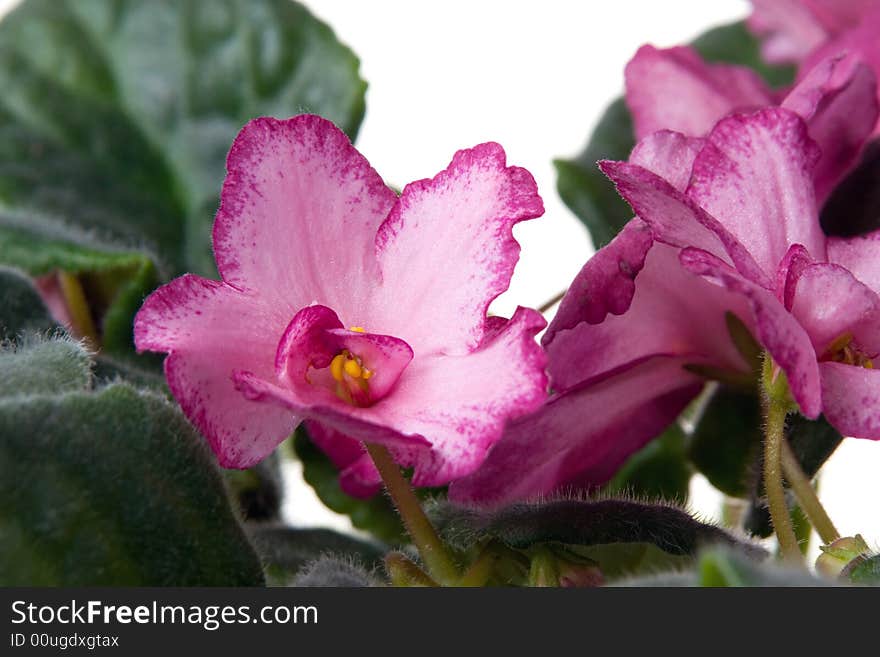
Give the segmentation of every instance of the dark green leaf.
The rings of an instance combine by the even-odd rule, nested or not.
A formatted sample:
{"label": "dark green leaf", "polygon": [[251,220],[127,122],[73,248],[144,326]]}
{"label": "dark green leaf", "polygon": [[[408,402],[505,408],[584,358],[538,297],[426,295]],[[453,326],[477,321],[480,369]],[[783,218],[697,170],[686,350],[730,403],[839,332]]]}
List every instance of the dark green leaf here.
{"label": "dark green leaf", "polygon": [[30,279],[18,271],[4,267],[0,267],[0,341],[11,339],[21,333],[27,332],[44,331],[52,328],[56,325],[51,318],[39,294]]}
{"label": "dark green leaf", "polygon": [[17,346],[11,346],[0,351],[0,398],[33,395],[48,395],[70,391],[82,391],[90,386],[92,374],[89,356],[80,345],[65,337],[50,340],[35,336],[28,336]]}
{"label": "dark green leaf", "polygon": [[[596,164],[600,159],[627,160],[635,142],[631,118],[623,99],[619,98],[608,107],[593,132],[584,150],[573,159],[559,159],[554,162],[558,173],[557,187],[562,200],[588,228],[595,247],[600,248],[609,242],[633,215],[631,209],[617,194],[612,184],[599,170]],[[793,69],[770,67],[761,60],[758,41],[752,36],[743,23],[739,22],[711,30],[694,41],[693,45],[706,60],[744,65],[754,68],[773,86],[785,85],[793,79]]]}
{"label": "dark green leaf", "polygon": [[245,470],[228,470],[224,471],[233,498],[237,500],[241,515],[246,521],[257,522],[273,521],[279,519],[284,490],[279,453],[276,451],[252,468]]}
{"label": "dark green leaf", "polygon": [[684,503],[688,497],[688,488],[692,472],[686,457],[686,438],[679,425],[675,424],[668,429],[658,438],[650,442],[641,450],[628,459],[607,486],[608,492],[615,493],[622,492],[642,498],[662,499]]}
{"label": "dark green leaf", "polygon": [[266,567],[270,582],[279,585],[287,584],[305,566],[324,556],[333,555],[361,564],[370,570],[376,570],[382,568],[382,559],[386,550],[382,546],[328,529],[296,529],[288,527],[267,525],[252,525],[249,530],[251,538]]}
{"label": "dark green leaf", "polygon": [[834,236],[851,237],[864,234],[880,228],[880,141],[875,141],[866,147],[860,164],[837,185],[823,207],[820,218],[821,225],[826,234]]}
{"label": "dark green leaf", "polygon": [[689,458],[696,468],[717,488],[728,495],[745,498],[754,490],[754,482],[757,475],[756,464],[762,445],[762,423],[760,406],[756,395],[738,391],[722,386],[714,392],[693,432],[688,450]]}
{"label": "dark green leaf", "polygon": [[513,548],[522,549],[540,543],[552,542],[576,546],[584,546],[617,543],[649,543],[670,554],[693,555],[700,546],[718,543],[739,547],[746,552],[756,555],[764,553],[762,549],[752,544],[742,542],[718,527],[697,521],[681,509],[665,504],[652,504],[621,499],[588,500],[563,500],[539,504],[516,504],[494,512],[483,512],[442,502],[431,511],[445,537],[455,546],[464,549],[495,538]]}
{"label": "dark green leaf", "polygon": [[359,78],[357,58],[336,40],[331,30],[300,5],[289,0],[27,0],[0,22],[0,206],[15,209],[0,215],[0,260],[39,275],[58,269],[80,274],[106,298],[102,326],[104,347],[114,352],[129,347],[131,315],[158,280],[186,271],[213,274],[209,229],[223,178],[225,156],[237,131],[251,118],[261,115],[288,116],[305,111],[325,115],[354,137],[363,114],[365,83]]}
{"label": "dark green leaf", "polygon": [[258,585],[264,582],[260,562],[231,509],[223,481],[210,452],[176,408],[163,397],[118,384],[96,392],[70,392],[54,396],[11,397],[0,401],[0,499],[16,501],[0,508],[0,585],[93,585]]}
{"label": "dark green leaf", "polygon": [[815,578],[800,568],[786,566],[773,560],[767,560],[760,564],[728,550],[716,548],[705,552],[700,555],[698,566],[699,585],[705,587],[806,587],[829,586],[828,582]]}
{"label": "dark green leaf", "polygon": [[349,560],[332,557],[323,557],[309,564],[292,582],[292,586],[299,587],[367,587],[381,585],[378,581],[361,567]]}
{"label": "dark green leaf", "polygon": [[406,534],[398,514],[386,496],[380,494],[368,499],[358,499],[350,496],[343,492],[338,482],[339,472],[333,464],[308,438],[305,428],[301,424],[296,432],[293,444],[294,449],[303,466],[303,477],[326,506],[337,513],[348,515],[356,528],[369,532],[380,540],[391,545],[396,545],[407,542]]}

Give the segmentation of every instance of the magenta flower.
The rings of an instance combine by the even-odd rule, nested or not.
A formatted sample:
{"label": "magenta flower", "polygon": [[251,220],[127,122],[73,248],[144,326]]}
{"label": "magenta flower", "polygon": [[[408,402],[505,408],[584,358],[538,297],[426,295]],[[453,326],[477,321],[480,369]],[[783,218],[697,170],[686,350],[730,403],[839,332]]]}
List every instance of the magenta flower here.
{"label": "magenta flower", "polygon": [[151,294],[135,319],[136,348],[169,353],[164,368],[170,389],[191,421],[207,437],[222,466],[245,468],[267,456],[304,418],[321,425],[328,436],[339,435],[387,445],[400,464],[414,467],[415,485],[439,485],[474,470],[501,435],[505,421],[533,410],[546,396],[545,357],[533,337],[546,324],[537,312],[520,307],[509,321],[486,316],[489,303],[507,287],[520,250],[511,229],[519,221],[540,216],[544,210],[533,179],[525,169],[506,166],[504,150],[493,142],[458,152],[449,167],[434,178],[410,183],[398,198],[336,127],[317,116],[303,115],[285,121],[259,118],[246,125],[233,144],[213,233],[220,282],[186,274]]}
{"label": "magenta flower", "polygon": [[[731,312],[744,322],[798,385],[795,393],[804,413],[814,418],[821,410],[844,433],[879,438],[875,407],[859,380],[870,378],[880,395],[880,379],[867,368],[877,345],[869,327],[877,325],[871,309],[880,281],[868,263],[880,257],[880,234],[853,240],[826,239],[818,225],[815,184],[834,173],[830,157],[821,176],[815,166],[820,154],[803,118],[788,109],[773,108],[723,119],[704,139],[662,130],[640,141],[627,162],[608,162],[602,165],[638,214],[610,244],[596,253],[574,280],[544,338],[554,396],[537,413],[515,420],[477,472],[450,485],[452,499],[490,507],[570,488],[604,484],[628,457],[666,428],[701,390],[705,377],[740,379],[750,376],[750,368],[732,343],[725,316]],[[842,68],[838,60],[831,69],[846,72],[843,83],[826,84],[827,77],[817,74],[815,88],[802,85],[788,97],[813,110],[805,113],[829,154],[839,148],[833,129],[819,129],[821,125],[842,126],[850,116],[861,126],[861,140],[852,136],[857,151],[876,117],[877,108],[854,105],[874,97],[873,80],[866,69]],[[847,288],[849,295],[829,297],[816,290],[824,285]],[[783,270],[788,282],[784,290],[778,286]],[[854,300],[844,308],[836,305],[845,298]]]}

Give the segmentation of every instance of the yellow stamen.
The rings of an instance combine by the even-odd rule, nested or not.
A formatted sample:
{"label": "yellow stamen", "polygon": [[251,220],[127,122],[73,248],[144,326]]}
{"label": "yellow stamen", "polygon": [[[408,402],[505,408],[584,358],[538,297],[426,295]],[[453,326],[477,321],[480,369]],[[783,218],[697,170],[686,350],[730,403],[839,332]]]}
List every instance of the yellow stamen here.
{"label": "yellow stamen", "polygon": [[356,360],[352,359],[347,359],[344,363],[344,369],[346,374],[355,379],[361,378],[362,374],[362,367]]}
{"label": "yellow stamen", "polygon": [[351,331],[360,333],[364,333],[366,332],[364,328],[359,326],[353,326],[348,329]]}
{"label": "yellow stamen", "polygon": [[373,371],[363,368],[362,378],[365,380],[369,380],[373,375]]}
{"label": "yellow stamen", "polygon": [[345,364],[347,361],[347,354],[344,352],[336,355],[332,360],[330,366],[330,371],[332,376],[335,380],[340,382],[343,381],[343,375]]}

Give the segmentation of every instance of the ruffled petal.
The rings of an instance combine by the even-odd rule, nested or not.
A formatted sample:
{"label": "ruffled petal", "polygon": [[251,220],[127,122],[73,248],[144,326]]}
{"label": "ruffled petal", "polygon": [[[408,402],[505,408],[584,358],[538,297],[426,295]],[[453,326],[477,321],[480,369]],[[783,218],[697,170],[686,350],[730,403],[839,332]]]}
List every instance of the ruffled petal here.
{"label": "ruffled petal", "polygon": [[552,398],[535,413],[511,423],[482,466],[470,476],[454,481],[449,487],[449,496],[454,502],[487,507],[494,507],[547,495],[574,482],[581,484],[603,484],[628,456],[634,453],[671,423],[702,388],[702,382],[684,370],[679,359],[656,358],[594,386],[582,386]]}
{"label": "ruffled petal", "polygon": [[689,137],[679,132],[660,130],[642,139],[633,149],[628,160],[632,164],[640,166],[664,179],[680,192],[684,192],[689,182],[694,161],[703,144],[702,138]]}
{"label": "ruffled petal", "polygon": [[791,244],[802,244],[815,259],[825,259],[825,239],[818,220],[812,174],[820,151],[808,136],[804,122],[799,116],[786,110],[772,108],[746,115],[734,115],[719,122],[707,138],[705,146],[695,160],[688,195],[706,211],[720,221],[745,247],[765,273],[772,276]]}
{"label": "ruffled petal", "polygon": [[809,135],[820,147],[822,154],[814,173],[817,200],[821,205],[845,173],[856,163],[865,143],[872,133],[878,117],[877,88],[874,73],[857,58],[851,56],[830,58],[821,61],[805,76],[783,101],[782,106],[799,114],[807,123]]}
{"label": "ruffled petal", "polygon": [[786,373],[792,393],[804,415],[815,419],[821,411],[821,396],[818,366],[815,352],[808,334],[772,293],[747,279],[710,253],[694,249],[684,249],[680,256],[682,264],[689,270],[721,285],[731,291],[744,296],[750,305],[754,318],[757,338],[772,356],[774,360]]}
{"label": "ruffled petal", "polygon": [[838,265],[817,262],[804,268],[797,280],[791,312],[807,332],[811,339],[817,355],[822,356],[830,344],[845,334],[853,335],[862,349],[867,349],[871,354],[880,349],[880,301],[876,293],[854,278],[850,272]]}
{"label": "ruffled petal", "polygon": [[845,436],[880,440],[880,370],[867,369],[841,363],[825,362],[820,364],[823,408],[826,419]]}
{"label": "ruffled petal", "polygon": [[698,137],[707,133],[719,119],[736,110],[751,109],[773,104],[772,92],[755,72],[745,67],[722,64],[711,64],[705,61],[691,47],[679,47],[660,49],[647,45],[640,48],[626,68],[626,102],[632,113],[637,140],[658,130],[667,129]]}
{"label": "ruffled petal", "polygon": [[371,318],[359,324],[371,331],[399,336],[407,341],[417,353],[466,353],[479,345],[484,335],[487,309],[491,301],[508,287],[520,250],[512,232],[513,226],[520,221],[543,215],[543,205],[532,176],[524,169],[506,166],[506,156],[500,145],[488,143],[456,153],[448,168],[432,179],[415,182],[406,186],[397,204],[379,231],[376,242],[383,281],[382,289],[373,292]]}
{"label": "ruffled petal", "polygon": [[808,3],[803,0],[752,0],[754,10],[747,22],[749,28],[756,34],[763,38],[762,55],[769,62],[778,63],[798,61],[823,42],[828,36],[828,29],[810,8]]}
{"label": "ruffled petal", "polygon": [[712,253],[734,265],[749,278],[769,287],[770,278],[758,265],[740,241],[717,220],[686,195],[675,188],[672,184],[646,169],[628,162],[599,161],[600,168],[614,183],[619,193],[630,205],[638,216],[650,226],[656,240],[680,248],[691,246]]}
{"label": "ruffled petal", "polygon": [[828,242],[828,258],[830,262],[839,264],[847,269],[860,281],[876,292],[880,293],[880,230],[868,234],[851,238],[831,238]]}
{"label": "ruffled petal", "polygon": [[320,405],[299,396],[291,388],[283,388],[247,372],[236,372],[235,382],[248,398],[280,404],[303,416],[358,440],[388,445],[401,465],[414,467],[413,483],[418,486],[438,486],[471,472],[483,461],[486,451],[500,438],[505,421],[533,411],[546,396],[545,354],[533,338],[546,324],[536,311],[520,308],[495,338],[482,344],[476,351],[459,356],[417,355],[401,377],[392,393],[376,404],[361,409],[330,399]]}
{"label": "ruffled petal", "polygon": [[224,280],[242,289],[250,289],[298,309],[316,302],[345,312],[345,325],[357,325],[380,279],[374,251],[375,235],[397,198],[340,130],[325,119],[311,115],[301,115],[285,120],[261,118],[249,122],[237,136],[227,159],[227,173],[213,232],[214,251],[218,269]]}
{"label": "ruffled petal", "polygon": [[247,468],[260,461],[291,433],[300,420],[290,410],[262,406],[244,398],[233,386],[233,371],[244,367],[274,379],[274,352],[284,328],[284,309],[263,304],[254,296],[239,291],[221,282],[185,275],[160,288],[148,297],[135,319],[134,336],[138,351],[167,352],[165,371],[170,389],[188,418],[208,440],[223,467]]}
{"label": "ruffled petal", "polygon": [[[684,269],[679,262],[677,249],[664,244],[654,244],[647,256],[644,266],[635,280],[635,290],[631,305],[619,316],[587,318],[563,330],[559,327],[545,344],[549,359],[548,368],[554,390],[559,391],[623,370],[654,356],[680,356],[689,364],[707,365],[736,372],[749,372],[749,366],[737,352],[727,330],[725,314],[731,311],[749,324],[751,314],[745,300],[739,295],[719,287]],[[590,262],[600,257],[603,248]],[[602,291],[595,295],[601,299]],[[592,283],[603,281],[599,278]]]}

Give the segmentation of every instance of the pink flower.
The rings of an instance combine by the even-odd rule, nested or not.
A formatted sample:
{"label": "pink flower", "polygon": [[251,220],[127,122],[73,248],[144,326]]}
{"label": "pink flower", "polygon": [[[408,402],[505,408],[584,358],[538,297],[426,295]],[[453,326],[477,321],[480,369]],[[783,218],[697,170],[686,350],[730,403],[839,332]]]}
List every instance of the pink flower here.
{"label": "pink flower", "polygon": [[[750,376],[750,366],[735,349],[725,319],[732,312],[756,335],[789,376],[803,412],[815,418],[821,410],[842,432],[880,439],[880,377],[865,367],[880,346],[872,332],[878,325],[873,310],[880,279],[880,250],[880,234],[853,240],[826,239],[818,224],[815,186],[825,179],[815,167],[820,154],[803,118],[788,109],[772,108],[722,119],[704,139],[664,130],[642,139],[626,162],[605,162],[603,168],[639,216],[586,264],[571,286],[544,337],[554,397],[537,412],[514,421],[478,471],[451,484],[449,495],[459,502],[491,507],[572,487],[580,488],[605,483],[628,457],[661,432],[701,390],[705,377],[741,378]],[[876,117],[851,104],[874,98],[873,80],[866,69],[842,68],[839,59],[817,74],[817,86],[802,85],[788,97],[801,110],[823,142],[840,126],[853,116],[863,139]],[[862,141],[853,133],[853,147],[860,150]],[[833,71],[846,72],[839,84]],[[831,154],[839,143],[825,146]],[[876,393],[863,386],[868,379]]]}
{"label": "pink flower", "polygon": [[434,178],[410,183],[398,198],[336,127],[317,116],[304,115],[281,121],[263,117],[247,124],[234,142],[227,161],[227,174],[213,232],[215,256],[221,282],[186,274],[151,294],[135,319],[136,348],[167,353],[165,373],[172,392],[196,427],[207,437],[222,466],[246,468],[267,456],[304,418],[320,425],[331,445],[339,435],[388,446],[400,464],[414,467],[415,485],[439,485],[474,470],[500,436],[505,421],[533,410],[546,395],[545,357],[533,337],[546,324],[537,312],[520,307],[509,321],[487,317],[488,304],[507,287],[520,250],[511,229],[519,221],[540,216],[544,210],[533,179],[525,169],[506,166],[504,150],[493,142],[458,152],[449,167]]}

